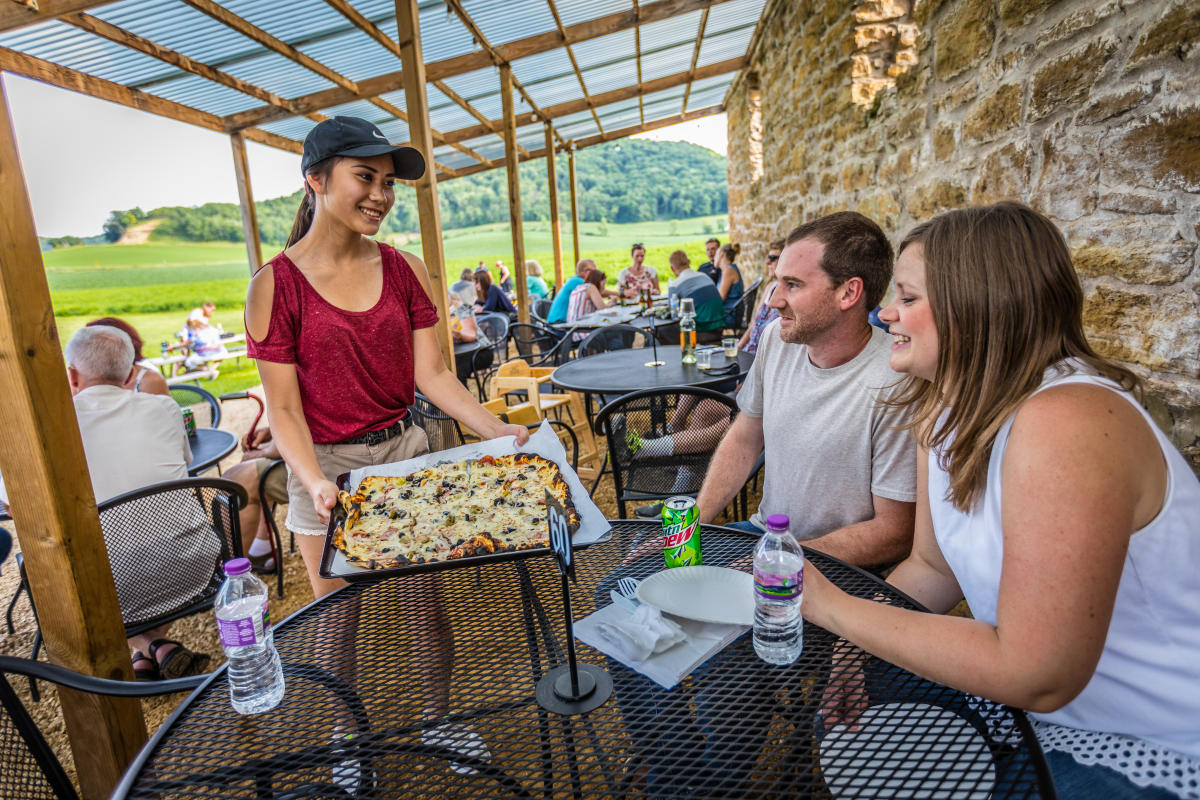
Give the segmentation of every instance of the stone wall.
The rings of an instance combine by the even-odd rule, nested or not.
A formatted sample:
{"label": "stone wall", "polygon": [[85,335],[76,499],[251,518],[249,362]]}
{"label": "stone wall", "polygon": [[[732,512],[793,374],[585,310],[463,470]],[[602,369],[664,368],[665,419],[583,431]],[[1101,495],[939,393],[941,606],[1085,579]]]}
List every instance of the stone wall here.
{"label": "stone wall", "polygon": [[1200,469],[1200,5],[1194,0],[784,0],[770,5],[762,42],[750,70],[728,96],[730,226],[748,275],[761,269],[766,243],[803,221],[844,208],[874,217],[896,242],[913,224],[949,208],[1013,198],[1025,202],[1052,217],[1068,237],[1086,293],[1085,326],[1099,352],[1132,365],[1147,381],[1147,405],[1163,429]]}

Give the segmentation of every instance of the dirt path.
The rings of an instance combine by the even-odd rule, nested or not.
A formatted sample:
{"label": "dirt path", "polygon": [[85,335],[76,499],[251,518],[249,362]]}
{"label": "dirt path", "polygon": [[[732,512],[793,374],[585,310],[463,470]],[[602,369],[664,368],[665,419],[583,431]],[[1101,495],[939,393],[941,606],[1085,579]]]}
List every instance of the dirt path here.
{"label": "dirt path", "polygon": [[116,244],[125,245],[133,245],[144,244],[147,242],[151,232],[163,221],[159,219],[152,219],[137,224],[127,228]]}

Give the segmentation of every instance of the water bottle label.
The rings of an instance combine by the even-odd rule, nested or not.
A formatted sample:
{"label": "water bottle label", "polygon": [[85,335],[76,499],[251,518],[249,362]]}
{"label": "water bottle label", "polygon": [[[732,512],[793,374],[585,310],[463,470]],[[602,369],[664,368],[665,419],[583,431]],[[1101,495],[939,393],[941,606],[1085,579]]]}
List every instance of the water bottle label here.
{"label": "water bottle label", "polygon": [[803,586],[803,572],[790,575],[776,575],[763,572],[756,568],[754,572],[756,594],[765,598],[781,601],[792,601],[801,595]]}
{"label": "water bottle label", "polygon": [[237,647],[256,644],[264,641],[266,632],[270,625],[267,605],[264,601],[261,615],[255,614],[238,619],[229,620],[217,618],[219,636],[223,646],[230,647]]}

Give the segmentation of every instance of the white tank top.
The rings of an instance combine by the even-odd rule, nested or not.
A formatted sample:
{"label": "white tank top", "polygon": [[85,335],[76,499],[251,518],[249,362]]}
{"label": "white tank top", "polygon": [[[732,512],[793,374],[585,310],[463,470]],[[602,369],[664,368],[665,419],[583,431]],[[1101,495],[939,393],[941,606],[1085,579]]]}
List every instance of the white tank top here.
{"label": "white tank top", "polygon": [[[1131,535],[1106,641],[1096,671],[1082,692],[1062,709],[1048,714],[1030,714],[1036,720],[1086,731],[1106,732],[1142,740],[1186,756],[1193,766],[1200,762],[1200,483],[1176,449],[1129,393],[1077,362],[1063,362],[1047,371],[1039,392],[1056,385],[1086,383],[1114,390],[1137,408],[1156,437],[1168,468],[1166,498],[1160,513],[1145,527]],[[1012,425],[1011,417],[998,432],[990,457],[986,490],[972,513],[961,513],[946,499],[949,477],[938,465],[936,452],[929,452],[929,502],[936,539],[965,596],[974,617],[995,626],[1003,548],[1001,467]]]}

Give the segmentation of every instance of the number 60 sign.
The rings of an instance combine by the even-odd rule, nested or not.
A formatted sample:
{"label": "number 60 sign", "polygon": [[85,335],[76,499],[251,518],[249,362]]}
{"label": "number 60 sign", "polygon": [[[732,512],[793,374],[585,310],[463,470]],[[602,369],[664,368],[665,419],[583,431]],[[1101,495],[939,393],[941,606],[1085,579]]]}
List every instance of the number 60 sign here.
{"label": "number 60 sign", "polygon": [[550,546],[557,556],[561,572],[574,578],[574,573],[571,543],[571,535],[564,510],[547,489],[545,493]]}

